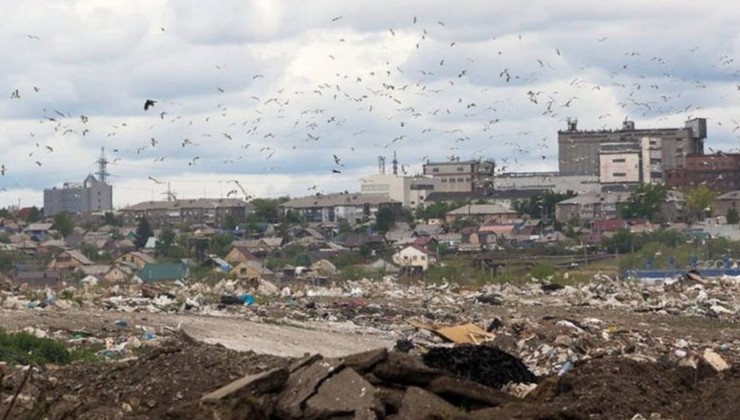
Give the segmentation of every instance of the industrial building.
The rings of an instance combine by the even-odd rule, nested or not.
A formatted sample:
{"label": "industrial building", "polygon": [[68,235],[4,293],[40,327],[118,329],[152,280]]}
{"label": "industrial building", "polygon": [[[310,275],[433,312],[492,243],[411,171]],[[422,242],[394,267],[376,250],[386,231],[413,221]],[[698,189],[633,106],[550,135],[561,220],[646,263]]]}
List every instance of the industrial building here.
{"label": "industrial building", "polygon": [[471,192],[481,190],[492,190],[494,177],[495,163],[489,160],[474,160],[460,161],[459,158],[452,158],[449,162],[425,163],[423,166],[423,175],[428,176],[439,180],[439,188],[434,190],[437,192]]}
{"label": "industrial building", "polygon": [[[567,130],[558,132],[559,160],[559,170],[560,174],[583,175],[600,175],[601,165],[600,155],[606,144],[612,145],[619,144],[632,146],[636,150],[642,150],[643,139],[647,138],[659,145],[659,155],[651,155],[656,159],[660,160],[661,171],[685,167],[685,157],[690,154],[704,155],[704,144],[707,134],[706,118],[696,118],[686,121],[684,127],[676,128],[664,128],[642,129],[635,128],[634,121],[625,120],[621,129],[617,130],[577,130],[577,120],[569,118]],[[644,160],[649,166],[651,157],[646,156]]]}
{"label": "industrial building", "polygon": [[85,214],[112,210],[112,186],[106,183],[108,175],[107,169],[107,161],[103,150],[97,162],[98,166],[97,178],[91,174],[86,177],[82,183],[66,182],[59,188],[55,187],[44,190],[44,202],[43,209],[45,217],[50,217],[62,212]]}

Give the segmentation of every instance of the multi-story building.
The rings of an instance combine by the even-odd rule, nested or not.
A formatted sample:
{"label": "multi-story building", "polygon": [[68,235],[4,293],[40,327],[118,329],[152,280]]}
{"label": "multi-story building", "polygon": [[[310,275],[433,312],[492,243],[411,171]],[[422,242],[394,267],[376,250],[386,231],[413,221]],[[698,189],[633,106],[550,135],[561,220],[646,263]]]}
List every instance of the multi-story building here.
{"label": "multi-story building", "polygon": [[427,163],[423,165],[423,174],[439,180],[439,188],[434,191],[440,192],[468,192],[480,190],[493,189],[495,162],[486,160],[470,160],[466,161],[452,160],[447,162]]}
{"label": "multi-story building", "polygon": [[338,193],[336,194],[323,194],[293,199],[279,205],[283,217],[289,212],[293,212],[307,222],[318,222],[322,223],[333,222],[338,222],[343,219],[353,226],[365,219],[375,215],[380,208],[387,207],[398,211],[402,204],[381,194]]}
{"label": "multi-story building", "polygon": [[577,193],[587,193],[600,191],[599,177],[595,175],[575,175],[561,174],[557,172],[524,172],[520,173],[507,173],[497,174],[494,179],[494,191],[523,190],[550,190],[557,193],[567,193],[569,190]]}
{"label": "multi-story building", "polygon": [[686,158],[686,164],[684,168],[677,168],[666,170],[665,175],[666,185],[677,188],[688,187],[697,187],[703,184],[714,191],[723,192],[727,192],[740,189],[740,154],[726,154],[722,153],[713,155],[688,155]]}
{"label": "multi-story building", "polygon": [[426,200],[429,194],[439,188],[440,180],[437,178],[426,176],[404,176],[393,174],[375,174],[361,179],[360,193],[365,194],[381,194],[385,197],[401,203],[403,207],[415,209]]}
{"label": "multi-story building", "polygon": [[168,224],[202,224],[215,227],[223,227],[228,220],[237,223],[243,223],[252,210],[252,205],[240,199],[228,198],[202,198],[200,199],[184,199],[168,201],[146,201],[121,209],[119,213],[125,224],[134,225],[142,217],[146,217],[152,226],[158,227]]}
{"label": "multi-story building", "polygon": [[92,175],[88,175],[82,183],[75,183],[67,182],[60,188],[55,187],[44,190],[44,204],[43,206],[44,216],[53,216],[61,212],[78,213],[82,214],[103,211],[107,211],[112,209],[112,186],[103,181],[99,181]]}
{"label": "multi-story building", "polygon": [[626,143],[631,144],[637,149],[642,148],[642,138],[649,138],[648,143],[653,140],[655,149],[651,156],[660,160],[661,170],[667,170],[685,167],[685,159],[688,154],[704,154],[704,141],[707,135],[706,118],[695,118],[685,122],[684,128],[670,128],[636,129],[633,121],[624,121],[622,128],[618,130],[577,130],[577,120],[569,119],[567,130],[558,132],[559,159],[559,170],[561,174],[599,175],[601,163],[599,156],[604,144]]}

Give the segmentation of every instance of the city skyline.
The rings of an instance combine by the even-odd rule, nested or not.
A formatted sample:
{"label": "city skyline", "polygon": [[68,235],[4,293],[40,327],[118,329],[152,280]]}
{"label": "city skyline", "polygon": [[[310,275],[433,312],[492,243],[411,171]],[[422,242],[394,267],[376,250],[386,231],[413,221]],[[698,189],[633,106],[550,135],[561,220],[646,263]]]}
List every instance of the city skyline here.
{"label": "city skyline", "polygon": [[[565,129],[567,117],[578,118],[580,129],[619,129],[625,117],[635,122],[637,128],[679,127],[690,117],[708,118],[707,152],[737,149],[740,64],[735,61],[737,35],[733,25],[740,15],[731,2],[714,2],[711,8],[669,2],[622,1],[619,10],[578,0],[562,4],[538,2],[523,10],[514,2],[465,1],[453,8],[446,3],[410,1],[399,6],[387,1],[351,4],[335,1],[223,1],[205,5],[197,2],[53,2],[41,6],[0,2],[0,11],[11,18],[1,30],[0,50],[7,59],[6,71],[0,78],[0,110],[4,176],[0,177],[0,205],[42,205],[43,189],[79,181],[93,171],[102,146],[109,157],[115,209],[141,201],[163,199],[168,184],[183,197],[226,196],[237,180],[256,197],[302,196],[318,192],[359,191],[360,177],[376,173],[379,154],[391,161],[394,150],[409,174],[420,173],[424,160],[441,161],[452,155],[465,159],[494,159],[504,171],[557,170],[557,131]],[[145,111],[144,102],[157,101]]]}

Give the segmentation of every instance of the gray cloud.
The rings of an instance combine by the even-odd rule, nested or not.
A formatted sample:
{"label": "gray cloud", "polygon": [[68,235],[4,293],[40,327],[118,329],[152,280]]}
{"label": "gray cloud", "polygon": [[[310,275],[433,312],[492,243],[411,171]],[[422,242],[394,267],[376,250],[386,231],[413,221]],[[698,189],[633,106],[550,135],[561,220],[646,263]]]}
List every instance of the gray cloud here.
{"label": "gray cloud", "polygon": [[[0,144],[8,172],[0,180],[0,204],[41,204],[42,188],[85,178],[103,146],[111,160],[117,205],[160,196],[162,186],[148,181],[148,176],[169,180],[183,194],[220,193],[228,180],[243,177],[262,195],[304,194],[319,181],[327,191],[359,188],[359,177],[375,172],[380,154],[391,161],[394,150],[409,172],[419,172],[423,157],[438,161],[450,156],[495,158],[510,170],[556,169],[556,133],[569,117],[577,117],[581,128],[618,128],[624,118],[634,119],[639,127],[680,126],[688,116],[705,116],[710,122],[708,146],[726,151],[737,147],[740,66],[735,25],[740,13],[731,1],[714,2],[711,8],[695,3],[624,1],[618,6],[582,1],[497,2],[466,0],[453,4],[440,1],[376,2],[230,0],[208,3],[194,1],[103,3],[83,0],[45,2],[44,7],[28,2],[0,2],[0,13],[11,17],[0,29],[4,73],[0,76]],[[143,111],[144,99],[156,99],[155,108]],[[17,88],[21,98],[9,98]]]}

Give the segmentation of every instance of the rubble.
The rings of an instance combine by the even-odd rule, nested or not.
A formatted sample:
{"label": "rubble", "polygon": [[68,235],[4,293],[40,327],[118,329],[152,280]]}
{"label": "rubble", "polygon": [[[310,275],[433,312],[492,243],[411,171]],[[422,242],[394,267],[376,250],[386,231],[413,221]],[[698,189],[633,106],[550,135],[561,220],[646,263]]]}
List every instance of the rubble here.
{"label": "rubble", "polygon": [[[205,413],[224,413],[237,407],[258,416],[300,417],[353,416],[360,418],[383,418],[407,412],[424,413],[422,407],[453,408],[454,415],[501,415],[502,406],[519,407],[516,412],[568,416],[594,412],[577,408],[597,404],[597,398],[573,405],[585,392],[574,376],[598,384],[601,369],[619,369],[621,373],[631,372],[641,378],[668,375],[662,386],[689,389],[653,395],[662,405],[655,407],[643,401],[628,406],[617,416],[627,418],[639,414],[649,418],[652,412],[639,410],[641,405],[653,407],[653,412],[676,413],[668,398],[685,398],[684,392],[705,395],[696,387],[703,382],[717,391],[722,380],[735,380],[740,360],[740,281],[734,278],[640,282],[614,279],[601,275],[588,283],[543,288],[541,284],[490,284],[468,291],[451,284],[429,285],[421,283],[402,284],[390,275],[378,281],[364,279],[317,286],[312,284],[245,283],[226,279],[213,283],[138,284],[67,286],[63,292],[15,288],[0,291],[0,305],[6,314],[26,313],[53,318],[69,313],[109,314],[101,331],[79,324],[64,330],[33,323],[28,333],[59,339],[70,345],[96,345],[100,357],[122,368],[144,372],[141,354],[160,348],[167,349],[181,331],[176,325],[198,316],[265,323],[354,336],[378,336],[396,344],[393,351],[383,348],[334,359],[314,355],[250,369],[236,369],[198,387],[198,395],[185,391],[181,400],[171,393],[173,411],[189,400]],[[116,410],[130,414],[160,410],[141,408],[149,402],[114,398]],[[154,316],[173,317],[167,328],[140,319]],[[361,391],[341,398],[354,406],[332,400],[340,391]],[[229,341],[249,344],[249,335]],[[220,397],[200,398],[221,389]],[[160,354],[153,362],[178,356]],[[120,391],[137,381],[113,386]],[[259,396],[245,403],[244,394]],[[536,400],[541,409],[524,404]],[[568,400],[567,410],[555,403]],[[641,386],[619,377],[628,386]],[[156,373],[160,367],[146,365]],[[227,361],[211,360],[217,365]]]}

